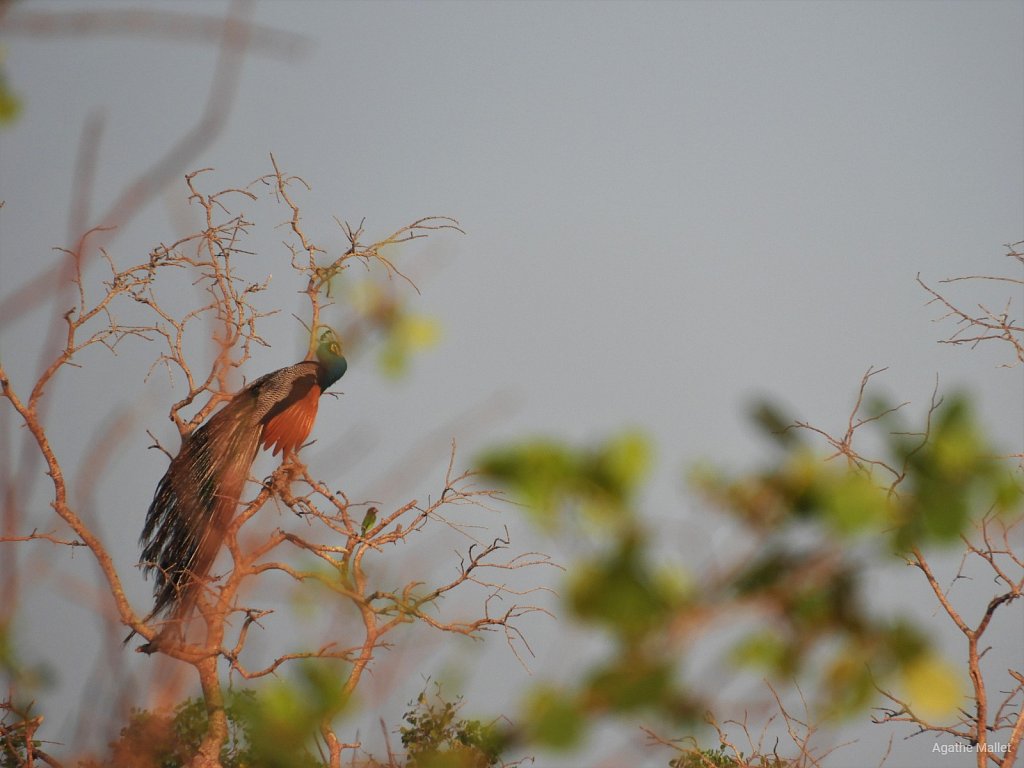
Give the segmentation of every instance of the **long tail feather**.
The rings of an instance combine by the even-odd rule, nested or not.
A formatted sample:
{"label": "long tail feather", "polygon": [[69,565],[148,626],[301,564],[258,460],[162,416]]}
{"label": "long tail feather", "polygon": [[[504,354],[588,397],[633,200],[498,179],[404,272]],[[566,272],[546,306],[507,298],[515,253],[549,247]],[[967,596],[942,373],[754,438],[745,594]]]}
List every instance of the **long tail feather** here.
{"label": "long tail feather", "polygon": [[260,442],[261,426],[254,416],[254,403],[249,398],[237,398],[214,415],[185,442],[160,482],[147,516],[140,542],[143,546],[141,561],[146,575],[155,574],[155,605],[150,617],[164,613],[173,618],[183,617],[190,611],[221,546],[226,529],[232,520]]}

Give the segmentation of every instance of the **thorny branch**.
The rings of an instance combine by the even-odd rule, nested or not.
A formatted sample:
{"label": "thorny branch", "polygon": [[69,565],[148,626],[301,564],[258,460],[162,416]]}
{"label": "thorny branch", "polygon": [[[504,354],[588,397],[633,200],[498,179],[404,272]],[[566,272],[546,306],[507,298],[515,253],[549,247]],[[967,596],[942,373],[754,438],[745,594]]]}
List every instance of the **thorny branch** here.
{"label": "thorny branch", "polygon": [[[495,492],[475,487],[472,474],[456,474],[454,441],[441,493],[424,506],[414,499],[372,519],[368,511],[357,521],[353,509],[366,507],[313,476],[297,456],[288,456],[239,511],[225,535],[232,565],[226,574],[209,580],[197,606],[206,635],[198,640],[186,628],[178,642],[160,643],[158,652],[193,666],[200,675],[211,724],[197,761],[211,765],[227,732],[217,659],[245,679],[269,676],[289,662],[304,659],[339,659],[350,665],[343,687],[350,694],[379,653],[390,646],[390,632],[415,622],[436,630],[479,638],[483,632],[501,629],[517,658],[530,650],[517,620],[543,609],[521,600],[540,589],[520,586],[500,575],[552,562],[538,553],[504,556],[510,546],[508,534],[483,542],[474,540],[458,558],[456,575],[428,588],[422,578],[402,584],[378,584],[369,561],[388,557],[394,547],[414,547],[413,537],[441,523],[467,537],[467,524],[449,517],[455,509],[484,510]],[[69,253],[74,268],[75,306],[64,313],[63,345],[23,396],[0,364],[2,394],[33,438],[53,484],[52,506],[73,534],[73,539],[59,531],[14,533],[1,540],[6,546],[41,539],[58,545],[87,547],[103,572],[121,622],[151,642],[160,632],[159,622],[143,623],[127,601],[120,577],[103,543],[86,520],[64,481],[63,466],[39,412],[49,386],[67,366],[80,366],[84,350],[101,346],[114,353],[129,340],[159,345],[150,373],[157,366],[184,382],[184,391],[168,413],[184,440],[233,392],[233,376],[251,357],[252,344],[269,346],[260,332],[260,321],[273,313],[259,305],[270,282],[245,280],[239,267],[255,224],[230,211],[233,200],[256,200],[252,186],[205,193],[199,183],[208,168],[186,175],[190,203],[203,210],[203,230],[152,250],[147,260],[122,269],[103,248],[97,248],[109,270],[98,291],[82,275],[82,259]],[[245,607],[240,600],[243,584],[276,573],[288,576],[297,583],[325,590],[360,618],[361,631],[351,638],[332,638],[311,648],[288,649],[265,662],[248,661],[247,640],[275,614],[269,607]],[[367,246],[359,242],[364,228],[345,228],[350,248],[331,258],[303,230],[299,207],[288,187],[302,180],[283,173],[273,159],[274,172],[262,179],[289,211],[289,227],[299,245],[289,245],[292,267],[304,281],[310,304],[312,346],[333,281],[353,261],[381,264],[388,278],[405,278],[383,250],[439,230],[458,229],[456,221],[445,217],[422,218]],[[300,532],[282,527],[255,539],[245,526],[271,501],[292,510],[305,529]],[[440,608],[446,597],[474,589],[481,593],[482,615],[474,619],[446,620]],[[218,351],[207,367],[194,364],[193,346],[211,335]],[[200,291],[199,306],[183,309],[172,285],[183,280]],[[320,728],[334,765],[340,765],[340,744],[327,722]],[[295,552],[313,556],[320,567],[298,566]],[[105,231],[99,227],[86,234],[78,248]],[[232,618],[242,619],[234,630]]]}
{"label": "thorny branch", "polygon": [[857,430],[868,424],[880,420],[909,404],[904,402],[869,416],[862,416],[861,412],[867,387],[871,378],[889,369],[885,368],[876,369],[871,366],[862,377],[854,406],[849,417],[846,430],[842,437],[834,437],[824,430],[802,421],[795,422],[792,427],[814,432],[826,440],[836,451],[825,460],[830,460],[839,456],[844,456],[850,465],[862,471],[870,472],[870,468],[878,468],[886,471],[894,477],[892,489],[905,477],[905,471],[900,471],[883,461],[866,459],[853,449],[853,441]]}
{"label": "thorny branch", "polygon": [[[338,221],[349,243],[348,249],[322,264],[320,259],[328,252],[314,243],[302,227],[300,209],[289,188],[295,184],[309,190],[309,185],[300,177],[282,173],[275,158],[271,155],[274,172],[261,178],[258,182],[272,187],[279,201],[283,202],[292,212],[287,224],[299,243],[285,243],[292,255],[291,265],[293,269],[306,275],[308,279],[305,291],[311,306],[311,328],[316,329],[320,324],[320,315],[324,300],[331,298],[331,283],[354,259],[368,266],[372,261],[383,265],[389,276],[399,276],[419,292],[414,283],[399,270],[384,252],[387,248],[427,236],[432,232],[446,230],[463,231],[455,219],[443,216],[423,217],[395,231],[381,240],[369,245],[360,243],[365,230],[362,223],[356,228]],[[316,343],[316,335],[311,335],[309,354],[313,353]]]}
{"label": "thorny branch", "polygon": [[[444,482],[445,492],[424,508],[411,501],[375,520],[367,516],[359,526],[351,516],[351,504],[344,495],[329,490],[323,483],[313,478],[305,467],[295,467],[292,479],[305,487],[305,493],[296,494],[289,488],[278,488],[277,499],[307,523],[316,522],[338,538],[322,543],[278,528],[260,545],[252,548],[244,566],[236,565],[235,574],[281,572],[297,582],[314,582],[351,606],[363,618],[363,643],[352,646],[325,645],[317,651],[285,654],[260,669],[247,669],[239,659],[240,646],[226,653],[234,670],[247,679],[272,674],[283,662],[298,658],[323,657],[357,661],[347,685],[353,689],[377,649],[384,646],[384,636],[403,625],[418,621],[437,630],[479,638],[481,632],[502,628],[512,651],[521,659],[517,642],[529,652],[524,636],[514,622],[529,613],[548,613],[541,607],[516,603],[516,599],[545,589],[540,587],[520,589],[500,580],[483,578],[480,573],[512,571],[543,565],[554,565],[546,555],[525,552],[507,559],[494,559],[510,546],[508,536],[496,538],[484,545],[473,543],[460,559],[457,576],[429,590],[421,581],[411,581],[397,588],[372,588],[367,558],[384,557],[390,547],[404,546],[432,522],[442,520],[447,508],[463,505],[477,506],[493,497],[493,491],[474,489],[470,473],[453,476],[454,447]],[[443,598],[471,584],[486,590],[483,617],[468,621],[445,621],[434,613]],[[318,570],[300,569],[280,560],[262,559],[285,543],[314,556],[324,567]],[[500,616],[491,614],[492,601],[511,599],[512,603]],[[247,614],[245,630],[256,621],[248,619],[252,609],[243,609]],[[284,472],[270,482],[276,484],[288,473]]]}
{"label": "thorny branch", "polygon": [[[1019,534],[1024,522],[1020,517],[1008,520],[996,515],[987,515],[978,523],[974,537],[963,537],[965,552],[953,583],[970,577],[966,574],[971,561],[978,562],[989,569],[994,583],[1000,585],[1000,591],[987,602],[980,617],[972,625],[953,600],[950,588],[944,587],[923,553],[915,549],[907,562],[921,571],[942,609],[967,641],[967,663],[971,687],[972,711],[961,709],[957,720],[951,724],[938,724],[927,721],[906,702],[888,691],[881,691],[893,706],[882,709],[875,722],[903,722],[917,725],[917,733],[941,731],[976,747],[979,768],[991,761],[998,766],[1014,766],[1024,732],[1024,680],[1019,669],[1005,671],[1015,683],[1003,695],[993,714],[990,687],[981,664],[987,650],[983,639],[997,610],[1020,599],[1024,590],[1024,561],[1010,542],[1012,537]],[[1007,746],[1006,752],[990,751],[986,746],[993,743],[1001,743]]]}

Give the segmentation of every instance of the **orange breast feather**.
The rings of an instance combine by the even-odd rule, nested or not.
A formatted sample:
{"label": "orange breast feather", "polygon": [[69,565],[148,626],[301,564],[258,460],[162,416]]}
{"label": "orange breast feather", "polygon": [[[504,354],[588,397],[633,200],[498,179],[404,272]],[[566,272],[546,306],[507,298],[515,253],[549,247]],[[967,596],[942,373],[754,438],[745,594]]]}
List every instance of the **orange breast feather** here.
{"label": "orange breast feather", "polygon": [[265,449],[270,449],[273,445],[273,456],[282,451],[295,451],[303,444],[309,435],[316,417],[321,390],[319,386],[313,385],[306,394],[278,413],[266,422],[262,438],[262,444]]}

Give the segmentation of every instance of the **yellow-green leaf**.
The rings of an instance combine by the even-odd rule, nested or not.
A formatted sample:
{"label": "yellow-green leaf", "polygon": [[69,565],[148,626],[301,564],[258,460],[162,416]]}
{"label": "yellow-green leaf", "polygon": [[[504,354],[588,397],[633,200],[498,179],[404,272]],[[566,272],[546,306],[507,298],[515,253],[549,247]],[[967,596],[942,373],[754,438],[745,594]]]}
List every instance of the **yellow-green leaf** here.
{"label": "yellow-green leaf", "polygon": [[904,669],[902,675],[902,684],[910,707],[915,714],[926,719],[938,719],[954,713],[963,700],[963,689],[957,669],[936,654],[927,653],[911,661]]}

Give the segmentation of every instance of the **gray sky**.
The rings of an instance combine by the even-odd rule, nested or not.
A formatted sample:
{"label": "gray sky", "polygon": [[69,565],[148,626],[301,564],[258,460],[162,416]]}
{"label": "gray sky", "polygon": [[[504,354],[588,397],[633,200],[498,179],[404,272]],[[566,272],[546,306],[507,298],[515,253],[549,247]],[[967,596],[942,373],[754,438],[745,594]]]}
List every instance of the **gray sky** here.
{"label": "gray sky", "polygon": [[[269,171],[268,153],[312,185],[303,213],[316,238],[336,246],[343,242],[330,216],[366,223],[372,237],[428,213],[455,216],[466,231],[412,246],[402,262],[421,278],[416,308],[441,320],[444,339],[400,384],[382,380],[367,359],[342,380],[343,399],[322,412],[315,435],[363,435],[352,475],[339,478],[355,496],[376,494],[393,457],[423,438],[440,463],[454,435],[465,459],[492,442],[542,433],[593,441],[629,425],[651,433],[660,457],[649,501],[676,529],[697,507],[680,490],[681,469],[702,457],[744,467],[764,455],[743,414],[752,396],[773,395],[809,421],[839,428],[866,368],[890,366],[880,386],[921,413],[938,376],[943,392],[966,386],[980,397],[982,416],[1008,450],[1022,451],[1024,432],[1021,371],[997,368],[1010,357],[1000,349],[968,351],[934,343],[952,331],[913,280],[1007,271],[1002,244],[1024,238],[1024,6],[1021,2],[753,3],[260,3],[256,21],[306,36],[305,55],[293,60],[254,55],[247,59],[234,105],[220,137],[194,165],[215,167],[210,189],[243,184]],[[50,247],[66,245],[67,209],[78,142],[86,114],[97,109],[105,117],[93,211],[103,210],[120,187],[193,123],[206,98],[214,53],[209,45],[112,37],[40,39],[5,38],[9,82],[26,99],[23,117],[0,137],[0,299],[56,260]],[[164,466],[147,446],[146,427],[168,438],[166,382],[142,383],[136,357],[96,358],[74,383],[55,390],[54,424],[74,423],[61,442],[72,467],[82,452],[82,438],[116,401],[137,401],[143,410],[132,440],[115,459],[123,485],[98,489],[97,505],[140,607],[149,588],[129,572],[144,511]],[[174,184],[111,247],[115,258],[131,262],[199,221],[182,207],[183,185]],[[11,370],[35,363],[37,315],[0,329],[0,349]],[[288,313],[268,325],[275,346],[253,362],[252,376],[301,357]],[[83,650],[41,616],[24,633],[28,648],[73,660]],[[279,300],[293,310],[280,238],[268,225],[256,243],[259,261],[281,278]],[[506,405],[481,425],[449,434],[465,411],[491,402],[496,392]],[[61,668],[63,687],[41,701],[49,707],[79,699],[85,675]],[[892,766],[928,765],[927,742],[896,745]],[[553,626],[537,624],[535,680],[560,660],[543,652]],[[512,692],[531,682],[505,654],[495,656]],[[877,729],[858,732],[873,756],[885,749]],[[423,685],[415,678],[394,693],[401,706]],[[965,304],[1003,296],[960,287]],[[862,756],[845,750],[830,765],[860,765]],[[66,557],[39,544],[32,557]],[[189,5],[208,14],[221,4]],[[39,527],[49,514],[40,495]]]}

